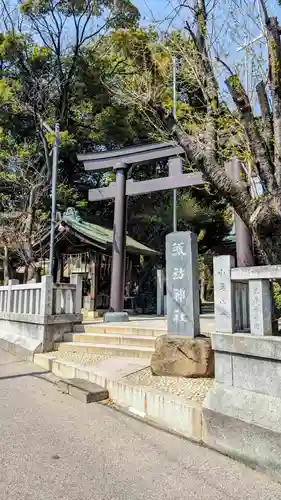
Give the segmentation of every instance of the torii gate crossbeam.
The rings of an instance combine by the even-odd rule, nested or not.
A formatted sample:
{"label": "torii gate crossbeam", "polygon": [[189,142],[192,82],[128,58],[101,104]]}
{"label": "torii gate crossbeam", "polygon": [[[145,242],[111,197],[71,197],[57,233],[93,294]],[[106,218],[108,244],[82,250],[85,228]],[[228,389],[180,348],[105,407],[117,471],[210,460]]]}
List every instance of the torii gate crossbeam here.
{"label": "torii gate crossbeam", "polygon": [[[114,213],[112,268],[110,300],[110,312],[105,316],[105,321],[123,321],[129,318],[123,311],[125,271],[127,211],[127,197],[158,191],[206,184],[200,171],[184,175],[182,168],[182,158],[185,154],[181,146],[172,142],[150,144],[121,149],[117,151],[109,151],[78,155],[78,159],[84,163],[85,170],[91,172],[112,170],[116,172],[116,180],[107,187],[89,190],[89,201],[98,201],[115,198]],[[168,158],[169,170],[169,175],[165,177],[142,181],[127,180],[128,170],[137,165]],[[238,245],[243,248],[242,238]],[[244,230],[245,237],[249,239]],[[247,253],[249,248],[245,246]]]}

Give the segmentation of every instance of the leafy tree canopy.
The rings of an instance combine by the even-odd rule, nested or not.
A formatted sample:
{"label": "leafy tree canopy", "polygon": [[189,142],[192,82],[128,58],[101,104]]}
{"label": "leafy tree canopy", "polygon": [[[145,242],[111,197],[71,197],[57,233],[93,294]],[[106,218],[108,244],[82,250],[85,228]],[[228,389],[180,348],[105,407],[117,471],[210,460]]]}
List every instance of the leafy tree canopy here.
{"label": "leafy tree canopy", "polygon": [[[146,102],[161,102],[168,112],[172,107],[171,76],[171,55],[176,55],[179,62],[177,115],[184,129],[190,133],[197,132],[201,126],[200,116],[207,110],[201,87],[180,59],[179,47],[183,45],[190,52],[195,51],[192,43],[177,32],[163,42],[154,30],[139,28],[139,12],[129,0],[81,1],[26,0],[20,3],[14,17],[2,0],[3,28],[0,38],[0,65],[1,69],[0,90],[0,191],[2,243],[18,249],[21,259],[30,267],[39,256],[33,254],[32,242],[47,230],[50,206],[50,187],[54,123],[60,124],[60,155],[58,177],[58,208],[63,210],[69,205],[78,207],[88,216],[94,216],[102,224],[112,224],[113,205],[111,201],[92,207],[87,202],[88,189],[109,182],[113,176],[87,175],[77,160],[76,152],[118,148],[130,145],[164,139],[163,131],[156,127],[154,110],[147,106],[144,113],[135,98],[146,91]],[[215,244],[230,229],[225,220],[225,203],[213,194],[207,195],[203,206],[200,201],[190,201],[191,197],[202,198],[196,191],[179,193],[179,229],[193,228],[201,235],[200,245],[203,251]],[[164,235],[171,230],[172,213],[170,192],[151,196],[130,199],[128,230],[132,235],[158,248],[163,248]],[[136,169],[134,175],[141,180],[166,172],[167,166],[161,164]],[[125,100],[124,95],[129,86],[133,99]],[[196,162],[188,162],[186,169],[196,168]]]}

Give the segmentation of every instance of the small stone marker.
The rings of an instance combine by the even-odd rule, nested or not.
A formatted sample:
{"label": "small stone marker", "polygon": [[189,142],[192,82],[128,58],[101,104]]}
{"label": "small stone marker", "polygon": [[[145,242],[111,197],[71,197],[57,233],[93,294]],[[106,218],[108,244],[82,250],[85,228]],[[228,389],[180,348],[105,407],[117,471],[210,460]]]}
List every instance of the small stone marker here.
{"label": "small stone marker", "polygon": [[235,320],[234,287],[231,281],[231,270],[235,265],[233,256],[228,255],[223,256],[214,257],[214,291],[215,313],[216,332],[225,333],[234,333],[235,327]]}
{"label": "small stone marker", "polygon": [[196,235],[190,231],[170,233],[166,238],[166,267],[167,301],[168,329],[168,335],[184,336],[193,338],[200,335],[200,314],[199,291],[199,282],[197,264],[198,248]]}
{"label": "small stone marker", "polygon": [[249,283],[250,314],[250,330],[252,335],[263,336],[272,335],[272,296],[271,285],[269,280],[250,280]]}

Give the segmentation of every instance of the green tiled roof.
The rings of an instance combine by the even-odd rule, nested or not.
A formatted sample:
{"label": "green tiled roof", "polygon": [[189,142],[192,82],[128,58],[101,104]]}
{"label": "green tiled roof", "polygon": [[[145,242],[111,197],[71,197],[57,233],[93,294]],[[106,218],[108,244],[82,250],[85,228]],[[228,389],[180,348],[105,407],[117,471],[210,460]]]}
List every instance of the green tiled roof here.
{"label": "green tiled roof", "polygon": [[[64,214],[62,220],[69,226],[77,233],[91,241],[97,246],[101,248],[104,247],[112,247],[113,237],[113,231],[102,226],[88,222],[81,217],[74,209],[68,209]],[[129,253],[134,253],[136,254],[150,256],[155,255],[159,253],[128,236],[127,235],[126,240],[126,248]]]}
{"label": "green tiled roof", "polygon": [[236,242],[236,233],[234,225],[233,226],[231,230],[228,235],[223,238],[223,242],[227,243],[228,244],[235,244]]}

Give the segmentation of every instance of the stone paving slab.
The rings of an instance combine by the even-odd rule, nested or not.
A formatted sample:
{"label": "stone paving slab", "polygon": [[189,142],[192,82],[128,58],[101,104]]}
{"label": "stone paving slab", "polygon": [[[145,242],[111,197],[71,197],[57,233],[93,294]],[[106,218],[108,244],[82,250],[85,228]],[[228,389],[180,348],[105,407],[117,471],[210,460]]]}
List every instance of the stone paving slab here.
{"label": "stone paving slab", "polygon": [[126,376],[131,375],[144,369],[149,367],[150,363],[149,359],[120,358],[112,358],[95,362],[94,365],[95,371],[98,375],[105,376],[119,380]]}
{"label": "stone paving slab", "polygon": [[[131,327],[148,329],[155,330],[167,330],[167,317],[141,315],[137,316],[129,316],[129,326]],[[214,314],[204,314],[200,316],[200,323],[201,333],[206,334],[215,332],[215,323]],[[120,323],[110,323],[111,327],[115,325],[120,329],[120,327],[124,326],[124,328],[128,327],[128,322]],[[92,319],[94,320],[83,322],[88,325],[93,324],[93,325],[101,323],[101,319]]]}

